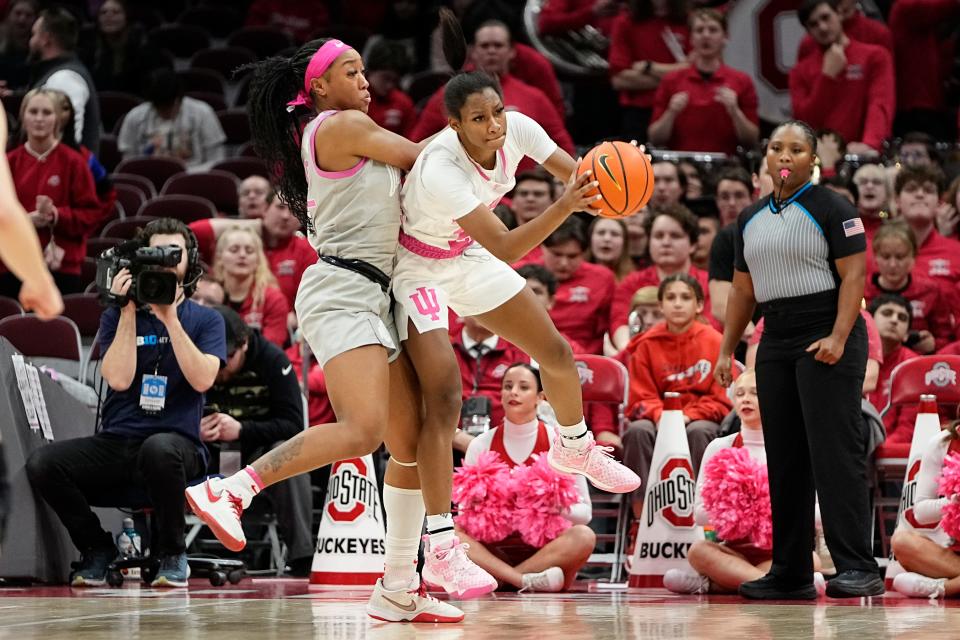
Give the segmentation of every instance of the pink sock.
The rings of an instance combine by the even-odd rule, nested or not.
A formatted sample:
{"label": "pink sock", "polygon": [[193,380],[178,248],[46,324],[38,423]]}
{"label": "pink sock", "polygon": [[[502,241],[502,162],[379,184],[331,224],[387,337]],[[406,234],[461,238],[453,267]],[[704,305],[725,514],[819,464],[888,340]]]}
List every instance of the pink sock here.
{"label": "pink sock", "polygon": [[244,470],[247,472],[254,482],[258,490],[258,492],[263,490],[265,486],[263,482],[256,471],[252,465],[247,465]]}

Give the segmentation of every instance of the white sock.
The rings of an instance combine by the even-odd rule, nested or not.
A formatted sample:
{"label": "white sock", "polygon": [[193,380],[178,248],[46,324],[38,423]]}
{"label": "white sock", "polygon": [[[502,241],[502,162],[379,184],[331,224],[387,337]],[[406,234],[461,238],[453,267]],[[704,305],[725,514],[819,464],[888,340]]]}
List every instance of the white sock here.
{"label": "white sock", "polygon": [[585,449],[592,441],[588,430],[584,420],[582,418],[577,424],[570,426],[559,426],[560,440],[562,446],[579,450]]}
{"label": "white sock", "polygon": [[452,543],[455,536],[454,521],[451,513],[443,513],[427,516],[427,530],[429,535],[430,547],[431,550],[447,547]]}
{"label": "white sock", "polygon": [[385,562],[383,581],[384,588],[392,591],[407,588],[416,574],[416,567],[425,512],[421,491],[417,489],[403,489],[384,484],[383,499],[386,515]]}
{"label": "white sock", "polygon": [[255,496],[259,494],[264,487],[263,483],[256,471],[250,465],[223,480],[223,484],[225,489],[235,496],[240,497],[243,509],[247,509]]}

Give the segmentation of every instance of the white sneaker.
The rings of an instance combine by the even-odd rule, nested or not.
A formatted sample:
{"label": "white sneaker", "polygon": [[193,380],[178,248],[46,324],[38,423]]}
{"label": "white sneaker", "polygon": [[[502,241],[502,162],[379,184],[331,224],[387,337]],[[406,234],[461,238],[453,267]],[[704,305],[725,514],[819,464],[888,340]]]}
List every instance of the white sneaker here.
{"label": "white sneaker", "polygon": [[366,607],[367,614],[373,619],[389,622],[417,622],[454,623],[462,621],[464,615],[462,611],[450,604],[440,601],[426,593],[418,577],[415,577],[411,587],[397,590],[388,590],[383,587],[382,578],[377,581]]}
{"label": "white sneaker", "polygon": [[211,529],[218,539],[227,549],[237,552],[245,547],[246,541],[240,520],[243,509],[241,498],[225,489],[223,481],[218,478],[210,478],[203,483],[189,487],[185,491],[186,498],[193,512]]}
{"label": "white sneaker", "polygon": [[908,597],[937,599],[945,596],[945,588],[946,578],[936,579],[927,577],[917,573],[909,572],[905,572],[897,575],[893,581],[893,589]]}
{"label": "white sneaker", "polygon": [[478,597],[494,591],[498,585],[496,579],[470,559],[466,552],[468,544],[462,543],[455,537],[453,542],[442,548],[433,549],[428,536],[424,536],[424,562],[422,577],[428,587],[442,589],[452,597],[464,600]]}
{"label": "white sneaker", "polygon": [[826,592],[826,580],[821,572],[814,572],[814,586],[819,597],[820,596],[824,596]]}
{"label": "white sneaker", "polygon": [[702,575],[691,569],[670,569],[663,575],[663,583],[665,588],[674,593],[683,594],[704,594],[708,593],[709,587],[709,579]]}
{"label": "white sneaker", "polygon": [[537,573],[528,573],[522,574],[522,591],[547,592],[553,593],[561,591],[563,588],[565,576],[561,568],[554,566]]}

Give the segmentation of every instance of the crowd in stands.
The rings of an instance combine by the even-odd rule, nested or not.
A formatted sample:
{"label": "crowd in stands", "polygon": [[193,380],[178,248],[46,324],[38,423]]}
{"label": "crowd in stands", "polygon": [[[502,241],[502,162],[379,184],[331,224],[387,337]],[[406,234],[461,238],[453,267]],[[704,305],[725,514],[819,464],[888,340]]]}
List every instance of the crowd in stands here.
{"label": "crowd in stands", "polygon": [[[539,16],[539,34],[560,36],[590,26],[608,40],[606,78],[559,73],[524,31],[521,0],[435,2],[255,0],[224,2],[129,3],[124,0],[80,1],[0,0],[0,98],[17,130],[7,151],[19,198],[36,227],[55,281],[65,294],[93,290],[84,268],[88,244],[110,220],[139,214],[120,207],[113,177],[121,160],[172,157],[183,171],[201,174],[256,152],[225,126],[227,114],[243,111],[246,87],[242,68],[235,77],[221,70],[196,77],[200,50],[242,50],[236,60],[288,53],[307,39],[337,35],[363,51],[372,99],[369,114],[379,125],[419,142],[446,126],[442,95],[445,78],[437,27],[437,7],[451,5],[471,45],[468,66],[498,76],[506,108],[530,115],[574,158],[603,137],[639,141],[653,154],[654,192],[645,210],[624,220],[574,216],[516,266],[576,353],[617,357],[631,376],[624,425],[613,407],[588,404],[585,418],[597,437],[646,479],[664,391],[681,391],[694,468],[732,410],[731,396],[712,381],[733,274],[735,217],[752,202],[775,192],[776,182],[766,171],[763,139],[776,123],[762,121],[753,78],[724,63],[724,50],[739,45],[729,40],[725,4],[707,0],[544,0]],[[802,0],[796,15],[807,32],[788,77],[792,113],[818,130],[819,180],[851,200],[859,211],[869,240],[865,303],[875,341],[863,394],[879,410],[887,405],[894,366],[922,354],[960,354],[960,154],[957,105],[960,98],[960,7],[956,0],[896,0],[860,6],[855,0]],[[282,357],[307,379],[309,424],[332,419],[322,371],[313,361],[304,366],[293,304],[301,275],[318,257],[262,169],[236,175],[235,215],[188,219],[206,272],[193,299],[218,308],[227,320],[226,368],[216,384],[272,384],[270,374],[253,371],[265,359]],[[461,368],[463,398],[489,397],[491,426],[503,425],[504,374],[528,356],[472,319],[451,317],[450,336]],[[510,229],[536,218],[559,196],[563,187],[529,160],[496,212]],[[289,435],[293,422],[257,434],[243,425],[243,457]],[[884,416],[889,442],[911,442],[914,413],[894,410]],[[296,558],[309,553],[301,515],[285,508],[285,534]],[[203,419],[210,440],[229,440],[242,408]],[[758,315],[748,329],[737,358],[746,363],[763,327]],[[203,25],[190,19],[201,6],[215,7],[222,20]],[[472,436],[462,432],[454,443],[469,460],[476,455]],[[16,297],[19,282],[0,272],[0,295]],[[105,97],[128,96],[128,108],[108,115]],[[515,568],[499,563],[499,579],[524,586]],[[565,543],[579,555],[587,536],[579,528]],[[176,26],[189,28],[173,46],[163,35]],[[275,501],[294,500],[303,487],[287,487]],[[189,51],[189,35],[199,32],[200,45]]]}

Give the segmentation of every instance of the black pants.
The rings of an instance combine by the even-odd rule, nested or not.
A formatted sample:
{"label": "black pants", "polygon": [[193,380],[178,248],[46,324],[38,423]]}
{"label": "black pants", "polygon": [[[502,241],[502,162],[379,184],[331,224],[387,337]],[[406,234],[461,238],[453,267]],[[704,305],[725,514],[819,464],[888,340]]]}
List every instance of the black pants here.
{"label": "black pants", "polygon": [[94,436],[51,443],[35,451],[27,461],[26,470],[31,484],[57,514],[68,531],[75,546],[82,551],[114,547],[112,535],[104,531],[99,520],[90,507],[91,503],[101,506],[133,506],[114,503],[110,500],[129,493],[128,487],[144,489],[154,512],[157,539],[152,541],[152,553],[162,555],[180,554],[185,551],[185,489],[188,481],[201,476],[205,468],[202,457],[195,443],[184,436],[174,433],[153,434],[144,440],[126,439],[102,433]]}
{"label": "black pants", "polygon": [[767,458],[773,521],[773,574],[790,583],[810,583],[813,574],[812,553],[815,532],[814,511],[815,490],[819,501],[826,542],[838,571],[853,570],[879,572],[872,555],[870,533],[871,518],[867,472],[867,434],[859,406],[867,355],[865,322],[858,317],[839,362],[832,366],[819,362],[805,349],[816,340],[829,336],[836,314],[836,303],[824,306],[808,302],[804,306],[782,305],[764,309],[766,327],[757,353],[757,383]]}

